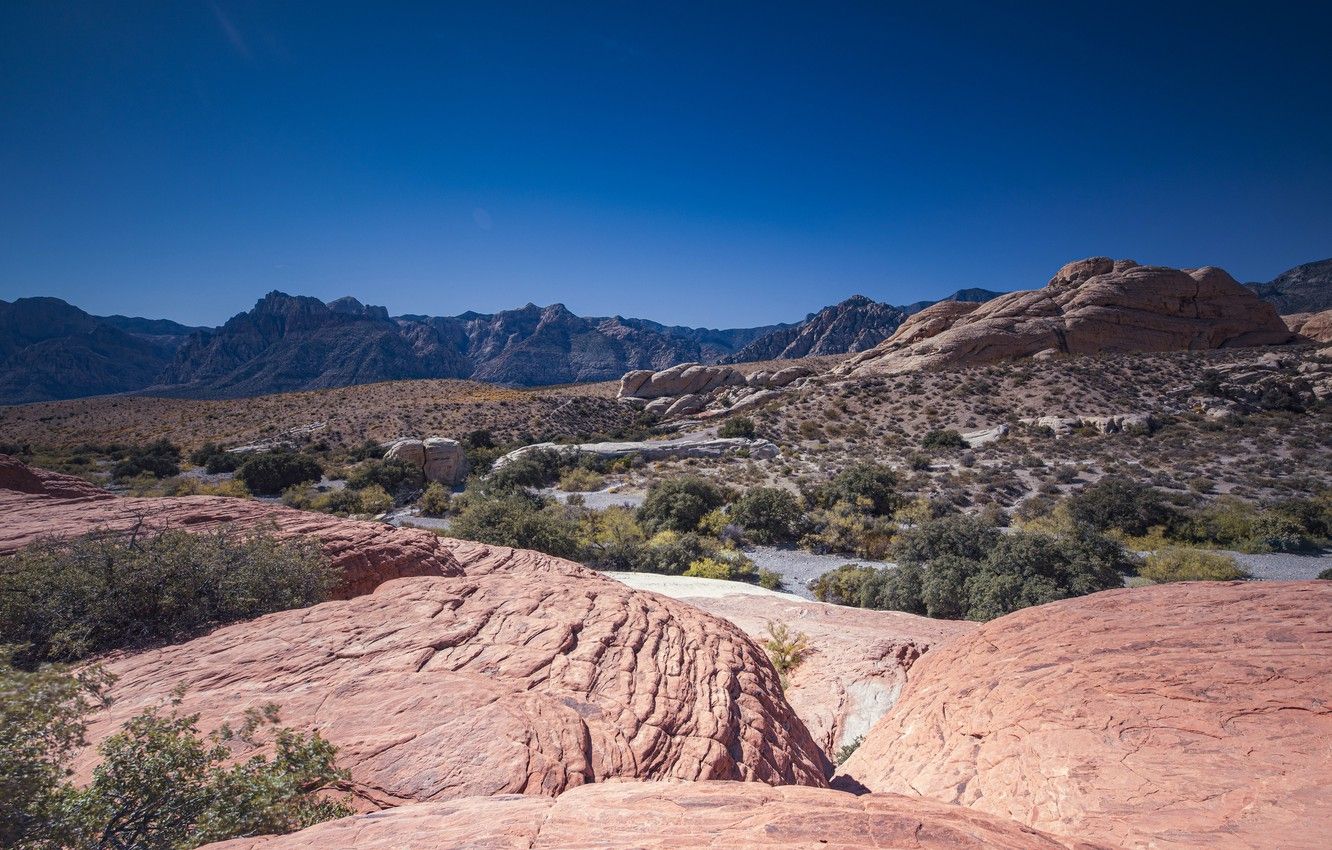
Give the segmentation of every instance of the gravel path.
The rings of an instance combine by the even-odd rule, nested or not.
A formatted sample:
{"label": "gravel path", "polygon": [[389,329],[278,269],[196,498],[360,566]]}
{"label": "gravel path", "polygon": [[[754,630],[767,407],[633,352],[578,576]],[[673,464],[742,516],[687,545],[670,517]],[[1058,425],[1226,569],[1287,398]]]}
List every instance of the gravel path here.
{"label": "gravel path", "polygon": [[1332,553],[1324,553],[1320,555],[1300,555],[1283,553],[1267,554],[1249,554],[1234,552],[1229,552],[1255,579],[1268,580],[1301,580],[1316,579],[1319,572],[1332,567]]}
{"label": "gravel path", "polygon": [[767,547],[755,547],[745,550],[745,554],[753,560],[758,567],[782,574],[786,592],[811,600],[815,598],[808,586],[810,582],[827,572],[849,563],[875,567],[893,567],[897,565],[888,562],[864,560],[845,555],[821,555],[798,549]]}
{"label": "gravel path", "polygon": [[617,492],[610,489],[581,493],[572,493],[552,488],[547,488],[537,491],[542,495],[552,497],[561,502],[567,502],[570,497],[575,495],[582,496],[586,507],[600,510],[612,507],[621,506],[635,508],[641,506],[645,498],[645,493],[626,490]]}

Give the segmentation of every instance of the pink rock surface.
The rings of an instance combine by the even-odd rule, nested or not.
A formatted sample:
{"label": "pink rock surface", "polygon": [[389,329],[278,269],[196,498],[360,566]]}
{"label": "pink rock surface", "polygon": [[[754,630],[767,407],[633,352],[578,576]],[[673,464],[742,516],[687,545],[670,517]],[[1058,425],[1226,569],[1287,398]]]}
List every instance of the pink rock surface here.
{"label": "pink rock surface", "polygon": [[[461,561],[480,564],[484,574],[400,579],[382,585],[370,594],[228,626],[186,643],[107,660],[106,668],[116,676],[111,707],[95,717],[88,738],[96,743],[146,706],[161,703],[177,685],[186,688],[181,711],[199,714],[202,731],[239,721],[245,709],[277,702],[284,722],[297,729],[317,729],[339,748],[338,763],[351,772],[351,788],[365,809],[482,794],[556,794],[570,787],[613,777],[744,780],[825,785],[827,762],[785,700],[767,658],[737,628],[680,602],[636,591],[575,566],[567,575],[552,559],[520,551],[471,547]],[[96,758],[86,751],[75,765],[85,777]]]}
{"label": "pink rock surface", "polygon": [[906,692],[842,769],[838,784],[851,779],[872,791],[916,794],[1010,818],[1055,833],[1080,836],[1122,847],[1183,848],[1327,847],[1332,826],[1332,636],[1332,582],[1187,583],[1101,593],[1016,612],[928,653],[913,667]]}
{"label": "pink rock surface", "polygon": [[546,850],[574,848],[625,850],[636,848],[705,848],[793,850],[797,848],[935,850],[990,848],[994,850],[1093,850],[1097,845],[1053,836],[972,810],[893,795],[854,796],[830,790],[795,787],[778,788],[727,782],[663,783],[617,782],[573,789],[556,798],[512,797],[468,798],[445,803],[425,803],[324,823],[290,835],[236,840],[207,846],[209,850],[448,850]]}
{"label": "pink rock surface", "polygon": [[904,323],[892,337],[870,350],[850,359],[836,370],[839,374],[856,376],[899,373],[925,369],[993,363],[1016,358],[1058,353],[1087,354],[1139,351],[1158,352],[1291,343],[1295,339],[1272,307],[1217,267],[1181,270],[1101,257],[1066,264],[1043,289],[1010,293],[981,304],[934,305]]}
{"label": "pink rock surface", "polygon": [[773,595],[730,595],[719,597],[678,597],[701,609],[735,623],[760,644],[768,635],[769,623],[781,623],[808,636],[812,652],[788,675],[785,697],[808,728],[814,739],[830,757],[842,747],[865,735],[898,699],[913,664],[927,651],[978,628],[973,622],[936,620],[900,612],[879,611],[792,600]]}
{"label": "pink rock surface", "polygon": [[1307,339],[1320,343],[1327,343],[1332,342],[1332,309],[1314,313],[1298,313],[1281,317],[1291,331],[1299,334]]}

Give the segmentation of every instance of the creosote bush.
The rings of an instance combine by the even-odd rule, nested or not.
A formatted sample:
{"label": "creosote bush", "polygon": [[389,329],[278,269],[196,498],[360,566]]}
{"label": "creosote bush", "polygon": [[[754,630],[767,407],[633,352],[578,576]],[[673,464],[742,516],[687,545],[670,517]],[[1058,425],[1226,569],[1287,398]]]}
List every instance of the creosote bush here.
{"label": "creosote bush", "polygon": [[282,450],[251,454],[236,470],[236,477],[244,483],[252,493],[263,495],[276,495],[290,487],[301,483],[318,481],[322,476],[322,468],[318,460],[308,455]]}
{"label": "creosote bush", "polygon": [[804,518],[804,511],[798,498],[787,490],[771,487],[757,487],[747,491],[731,505],[729,513],[731,519],[744,529],[745,533],[757,543],[779,543],[792,541],[801,534]]}
{"label": "creosote bush", "polygon": [[718,430],[718,436],[725,438],[754,438],[756,434],[756,427],[754,421],[747,417],[739,416],[728,419]]}
{"label": "creosote bush", "polygon": [[1154,582],[1161,583],[1184,581],[1231,581],[1249,578],[1249,574],[1231,557],[1222,553],[1186,548],[1167,548],[1150,554],[1138,572],[1142,577]]}
{"label": "creosote bush", "polygon": [[683,533],[696,530],[705,515],[726,503],[727,495],[723,489],[705,479],[695,476],[683,476],[656,482],[651,486],[638,514],[639,521],[650,531],[669,530]]}
{"label": "creosote bush", "polygon": [[240,532],[225,528],[212,533],[195,534],[174,530],[153,534],[106,535],[35,543],[0,561],[0,643],[18,646],[13,662],[28,669],[47,661],[72,661],[112,649],[136,647],[188,638],[211,626],[256,617],[266,613],[311,605],[325,600],[339,576],[313,543],[281,541],[264,531]]}

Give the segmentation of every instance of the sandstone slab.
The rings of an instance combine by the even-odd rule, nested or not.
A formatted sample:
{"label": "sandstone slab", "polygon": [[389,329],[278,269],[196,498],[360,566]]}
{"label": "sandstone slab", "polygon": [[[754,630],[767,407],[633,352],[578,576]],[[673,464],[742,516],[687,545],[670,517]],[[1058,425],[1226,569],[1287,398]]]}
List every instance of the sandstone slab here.
{"label": "sandstone slab", "polygon": [[554,451],[569,456],[584,454],[606,459],[639,456],[649,461],[679,458],[716,458],[742,450],[747,451],[752,458],[774,458],[779,452],[777,445],[765,439],[711,437],[691,435],[674,439],[664,440],[589,443],[575,444],[541,443],[522,447],[506,454],[495,461],[493,469],[499,469],[531,452],[542,450]]}
{"label": "sandstone slab", "polygon": [[1018,820],[1037,828],[1129,848],[1325,848],[1332,825],[1332,641],[1332,582],[1186,583],[1112,591],[1032,608],[996,620],[927,654],[914,666],[904,695],[843,767],[837,783],[876,791],[916,794]]}
{"label": "sandstone slab", "polygon": [[324,823],[291,835],[242,839],[208,846],[209,850],[448,850],[548,850],[578,848],[609,850],[724,848],[731,850],[802,850],[806,848],[902,850],[956,850],[980,848],[999,850],[1094,850],[1095,844],[1059,838],[968,809],[894,795],[854,796],[824,789],[764,786],[724,782],[664,783],[617,782],[576,788],[554,799],[510,796],[463,799],[445,803],[426,803]]}

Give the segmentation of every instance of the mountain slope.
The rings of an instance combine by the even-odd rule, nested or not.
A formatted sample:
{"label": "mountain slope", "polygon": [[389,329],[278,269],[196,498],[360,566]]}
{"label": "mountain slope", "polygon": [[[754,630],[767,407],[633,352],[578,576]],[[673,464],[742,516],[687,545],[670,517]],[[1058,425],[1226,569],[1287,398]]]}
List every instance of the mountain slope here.
{"label": "mountain slope", "polygon": [[1332,308],[1332,258],[1301,265],[1288,270],[1267,283],[1253,283],[1247,285],[1264,300],[1272,304],[1281,315],[1297,313],[1318,312]]}
{"label": "mountain slope", "polygon": [[737,352],[724,358],[723,362],[734,363],[778,359],[790,359],[814,355],[854,353],[870,349],[889,336],[907,315],[902,308],[876,302],[864,296],[857,295],[813,314],[798,324],[775,330],[753,341]]}

